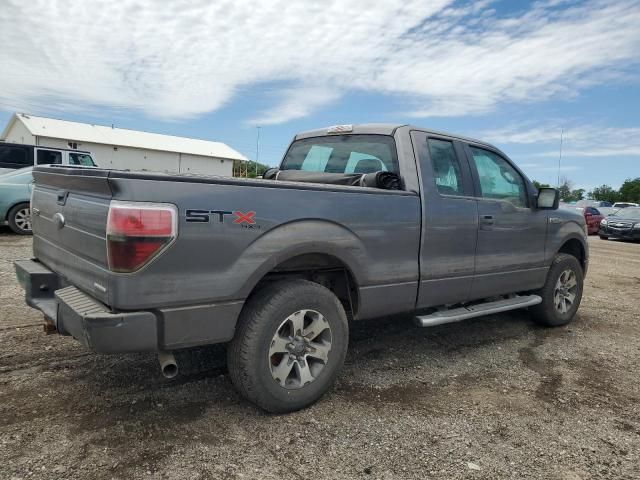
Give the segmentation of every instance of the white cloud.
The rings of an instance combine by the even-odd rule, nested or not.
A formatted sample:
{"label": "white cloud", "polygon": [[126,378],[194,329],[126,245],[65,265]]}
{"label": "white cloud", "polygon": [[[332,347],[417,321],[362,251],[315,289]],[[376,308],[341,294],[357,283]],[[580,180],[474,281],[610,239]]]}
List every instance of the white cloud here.
{"label": "white cloud", "polygon": [[340,98],[339,93],[322,87],[302,87],[295,88],[283,94],[279,104],[267,111],[263,112],[260,116],[250,120],[249,123],[257,125],[271,125],[281,123],[306,116],[318,108],[329,104]]}
{"label": "white cloud", "polygon": [[270,110],[255,115],[254,122],[272,124],[300,118],[335,101],[351,90],[395,95],[406,100],[415,116],[457,115],[488,112],[505,102],[530,102],[556,97],[574,96],[587,86],[626,78],[640,48],[640,0],[567,2],[567,8],[557,8],[558,1],[535,2],[527,12],[504,18],[490,8],[490,2],[461,4],[448,0],[390,2],[386,0],[366,0],[310,2],[221,0],[216,2],[183,0],[174,2],[121,0],[117,2],[29,0],[5,0],[0,11],[0,60],[0,108],[35,111],[45,108],[117,108],[138,110],[155,117],[186,118],[215,110],[250,88],[270,83],[286,85],[280,92],[261,91],[276,103]]}
{"label": "white cloud", "polygon": [[562,130],[563,147],[562,154],[565,158],[580,157],[633,157],[640,156],[640,127],[623,127],[619,128],[579,124],[566,121],[533,126],[524,124],[511,125],[507,128],[478,132],[477,136],[491,142],[502,144],[537,146],[543,150],[528,154],[529,157],[548,158],[557,158],[559,154],[560,138]]}

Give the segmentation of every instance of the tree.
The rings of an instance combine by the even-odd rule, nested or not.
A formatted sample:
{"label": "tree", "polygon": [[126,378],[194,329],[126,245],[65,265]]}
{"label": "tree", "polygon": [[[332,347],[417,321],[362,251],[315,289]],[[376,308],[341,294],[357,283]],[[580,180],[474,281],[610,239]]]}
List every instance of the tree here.
{"label": "tree", "polygon": [[607,185],[602,185],[593,189],[589,194],[592,199],[602,201],[606,201],[612,203],[614,203],[620,199],[620,195],[618,191],[614,190],[611,186]]}
{"label": "tree", "polygon": [[535,180],[532,181],[532,182],[535,188],[538,190],[541,188],[546,188],[550,187],[550,185],[545,183],[545,184],[539,182]]}
{"label": "tree", "polygon": [[627,179],[622,185],[619,191],[619,200],[629,202],[640,203],[640,177],[633,179]]}
{"label": "tree", "polygon": [[[233,177],[239,177],[256,178],[256,162],[251,160],[247,161],[243,161],[235,160],[233,168]],[[264,164],[257,162],[257,175],[262,176],[270,167]]]}
{"label": "tree", "polygon": [[571,197],[571,192],[573,187],[573,183],[565,177],[560,178],[560,185],[558,186],[559,196],[562,201],[569,202]]}

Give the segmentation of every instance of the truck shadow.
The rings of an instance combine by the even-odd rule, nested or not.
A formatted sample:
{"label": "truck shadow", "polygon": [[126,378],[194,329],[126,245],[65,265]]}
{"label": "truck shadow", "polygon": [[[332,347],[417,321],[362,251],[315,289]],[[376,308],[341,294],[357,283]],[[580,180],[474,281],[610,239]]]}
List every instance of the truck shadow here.
{"label": "truck shadow", "polygon": [[[467,362],[479,352],[488,348],[497,349],[510,342],[520,343],[535,334],[536,341],[553,332],[536,326],[530,321],[526,312],[503,314],[425,329],[416,327],[408,316],[390,317],[352,323],[350,330],[349,352],[336,391],[346,394],[354,386],[353,398],[359,397],[354,390],[378,387],[378,376],[385,376],[395,387],[398,381],[411,388],[422,389],[427,396],[429,391],[413,372],[415,368],[454,370],[462,361]],[[116,416],[123,420],[131,415],[131,410],[139,411],[146,407],[156,410],[149,398],[168,398],[179,399],[186,396],[183,414],[168,416],[171,422],[184,423],[203,415],[206,406],[221,411],[247,407],[261,413],[238,396],[227,374],[226,363],[226,349],[223,345],[179,352],[176,356],[182,373],[176,379],[166,380],[161,375],[155,357],[151,355],[92,356],[93,368],[72,372],[73,381],[82,381],[94,397],[108,400],[113,397],[126,398],[130,395],[139,397],[141,393],[145,400],[133,407],[127,403],[118,409],[111,408],[110,421]],[[532,354],[522,353],[520,357],[522,362],[535,366]],[[174,403],[174,399],[168,402],[158,401],[165,409]]]}

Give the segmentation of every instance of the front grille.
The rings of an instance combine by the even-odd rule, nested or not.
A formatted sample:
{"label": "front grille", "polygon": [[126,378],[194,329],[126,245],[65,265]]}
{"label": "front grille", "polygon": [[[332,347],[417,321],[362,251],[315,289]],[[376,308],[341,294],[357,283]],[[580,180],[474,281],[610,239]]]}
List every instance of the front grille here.
{"label": "front grille", "polygon": [[624,222],[609,222],[607,226],[618,229],[629,229],[631,228],[633,224],[632,223]]}

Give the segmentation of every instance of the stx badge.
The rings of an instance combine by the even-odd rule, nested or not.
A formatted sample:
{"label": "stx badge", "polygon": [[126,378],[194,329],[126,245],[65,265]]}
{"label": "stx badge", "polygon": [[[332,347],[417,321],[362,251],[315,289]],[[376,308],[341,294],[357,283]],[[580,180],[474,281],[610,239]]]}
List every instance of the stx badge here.
{"label": "stx badge", "polygon": [[247,228],[252,228],[256,227],[254,217],[257,213],[253,211],[246,212],[236,211],[210,210],[192,209],[186,209],[186,222],[193,223],[208,223],[216,220],[220,223],[224,223],[230,219],[229,216],[234,216],[232,223],[241,225]]}

